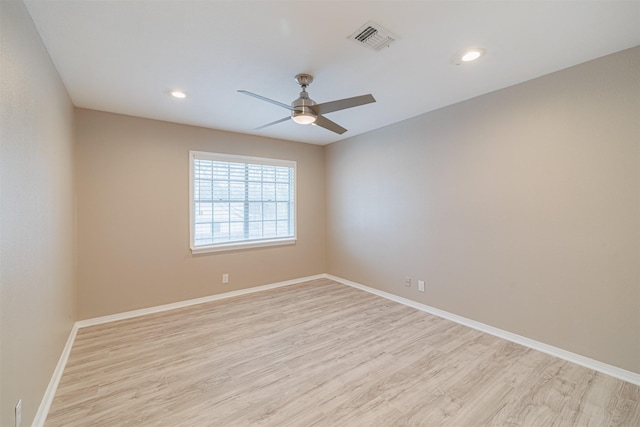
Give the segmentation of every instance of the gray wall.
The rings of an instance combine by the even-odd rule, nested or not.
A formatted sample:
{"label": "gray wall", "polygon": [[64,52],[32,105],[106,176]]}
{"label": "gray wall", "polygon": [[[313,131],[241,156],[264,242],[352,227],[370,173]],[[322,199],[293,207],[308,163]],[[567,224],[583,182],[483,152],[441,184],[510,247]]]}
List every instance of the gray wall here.
{"label": "gray wall", "polygon": [[[78,288],[78,316],[82,319],[116,313],[324,273],[325,269],[325,199],[324,154],[323,147],[245,135],[82,109],[76,110],[77,136]],[[189,154],[190,150],[246,155],[297,161],[297,243],[293,245],[204,254],[193,256],[189,248]],[[229,284],[221,284],[222,273],[229,273]]]}
{"label": "gray wall", "polygon": [[[327,270],[331,274],[355,281],[632,371],[640,373],[640,315],[639,238],[640,48],[634,48],[442,109],[385,128],[330,145],[326,150],[327,202]],[[426,280],[426,293],[418,293],[415,280]],[[413,277],[414,285],[408,289],[401,283],[404,276]]]}
{"label": "gray wall", "polygon": [[14,407],[18,399],[23,398],[23,427],[31,424],[75,319],[74,310],[74,251],[73,144],[74,138],[73,107],[53,65],[22,2],[1,0],[0,5],[0,175],[0,321],[1,325],[0,376],[0,426],[14,426]]}

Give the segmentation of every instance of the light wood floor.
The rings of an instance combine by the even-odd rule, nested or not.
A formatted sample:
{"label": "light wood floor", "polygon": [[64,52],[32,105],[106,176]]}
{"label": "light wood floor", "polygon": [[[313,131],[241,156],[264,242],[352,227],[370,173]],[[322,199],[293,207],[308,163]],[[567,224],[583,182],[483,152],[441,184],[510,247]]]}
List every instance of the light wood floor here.
{"label": "light wood floor", "polygon": [[640,426],[640,388],[605,375],[352,288],[327,280],[316,281],[82,329],[78,333],[45,426],[364,426]]}

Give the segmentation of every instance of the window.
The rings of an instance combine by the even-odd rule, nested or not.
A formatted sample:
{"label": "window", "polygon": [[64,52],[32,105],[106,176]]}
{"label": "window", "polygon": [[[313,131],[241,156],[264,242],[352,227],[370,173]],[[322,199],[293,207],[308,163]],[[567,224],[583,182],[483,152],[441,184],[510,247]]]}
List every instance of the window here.
{"label": "window", "polygon": [[191,151],[190,156],[190,199],[191,251],[195,253],[294,243],[296,239],[295,204],[295,190],[296,162],[291,161]]}

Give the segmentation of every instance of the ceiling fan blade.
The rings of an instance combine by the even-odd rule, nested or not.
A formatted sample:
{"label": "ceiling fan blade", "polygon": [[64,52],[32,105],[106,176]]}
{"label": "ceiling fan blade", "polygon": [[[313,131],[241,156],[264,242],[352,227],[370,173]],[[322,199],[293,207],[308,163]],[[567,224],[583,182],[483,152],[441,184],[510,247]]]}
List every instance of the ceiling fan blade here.
{"label": "ceiling fan blade", "polygon": [[291,116],[286,116],[288,117],[283,118],[267,124],[261,126],[253,129],[253,130],[257,130],[265,128],[291,119]]}
{"label": "ceiling fan blade", "polygon": [[313,125],[316,125],[341,135],[347,131],[347,130],[336,123],[330,120],[323,116],[318,115]]}
{"label": "ceiling fan blade", "polygon": [[275,105],[277,105],[289,110],[292,111],[294,110],[291,106],[265,97],[245,90],[238,90],[239,93],[241,93],[257,98]]}
{"label": "ceiling fan blade", "polygon": [[324,114],[332,112],[350,108],[371,103],[376,102],[375,98],[370,94],[359,96],[318,104],[311,107],[317,114]]}

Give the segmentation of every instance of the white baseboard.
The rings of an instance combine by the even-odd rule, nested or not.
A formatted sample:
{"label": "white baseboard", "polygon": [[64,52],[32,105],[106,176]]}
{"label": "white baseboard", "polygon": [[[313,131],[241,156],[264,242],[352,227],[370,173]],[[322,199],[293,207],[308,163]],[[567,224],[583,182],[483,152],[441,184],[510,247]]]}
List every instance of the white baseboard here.
{"label": "white baseboard", "polygon": [[70,354],[78,329],[77,324],[74,324],[61,355],[55,368],[52,376],[36,414],[31,427],[43,427],[47,416],[56,391],[64,370]]}
{"label": "white baseboard", "polygon": [[553,346],[494,327],[460,316],[405,298],[376,289],[332,275],[325,274],[324,277],[335,281],[405,305],[472,328],[521,345],[582,366],[636,385],[640,386],[640,374],[636,373],[611,365]]}
{"label": "white baseboard", "polygon": [[324,278],[324,274],[311,276],[280,282],[259,286],[193,299],[157,306],[89,319],[77,321],[76,325],[80,328],[121,320],[132,318],[149,314],[172,310],[185,307],[234,297],[300,283],[317,279]]}

